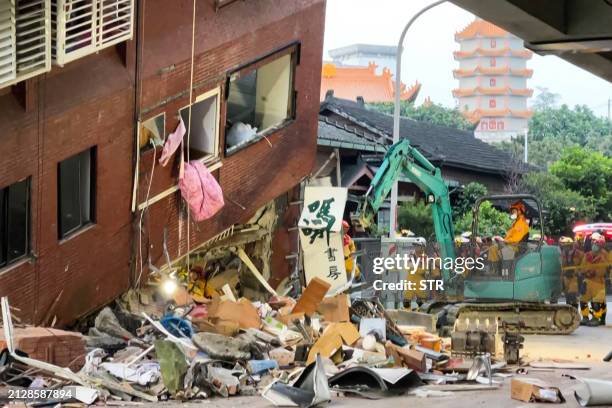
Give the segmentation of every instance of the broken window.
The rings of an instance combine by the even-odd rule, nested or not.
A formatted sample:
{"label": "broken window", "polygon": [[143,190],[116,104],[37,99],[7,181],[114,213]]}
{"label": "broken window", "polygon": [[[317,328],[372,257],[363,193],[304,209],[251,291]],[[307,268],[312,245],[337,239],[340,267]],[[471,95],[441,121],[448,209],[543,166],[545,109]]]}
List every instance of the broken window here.
{"label": "broken window", "polygon": [[0,190],[0,267],[11,263],[22,258],[29,252],[29,212],[30,190],[30,178],[15,183]]}
{"label": "broken window", "polygon": [[140,124],[138,137],[139,139],[139,147],[141,152],[150,149],[154,146],[159,147],[163,146],[165,138],[165,112],[155,117],[145,121]]}
{"label": "broken window", "polygon": [[58,181],[59,237],[63,238],[87,225],[91,224],[94,220],[95,184],[95,148],[90,148],[59,163],[58,168]]}
{"label": "broken window", "polygon": [[219,88],[197,97],[195,102],[191,107],[191,125],[189,125],[189,106],[179,110],[187,131],[184,137],[184,145],[189,147],[189,156],[185,152],[185,158],[189,157],[190,160],[201,159],[205,162],[212,160],[218,156],[219,114]]}
{"label": "broken window", "polygon": [[230,153],[239,149],[258,139],[263,135],[284,124],[293,116],[294,107],[293,102],[293,83],[295,60],[296,53],[294,52],[276,58],[250,71],[242,71],[231,76],[228,85],[227,111],[226,118],[226,152]]}

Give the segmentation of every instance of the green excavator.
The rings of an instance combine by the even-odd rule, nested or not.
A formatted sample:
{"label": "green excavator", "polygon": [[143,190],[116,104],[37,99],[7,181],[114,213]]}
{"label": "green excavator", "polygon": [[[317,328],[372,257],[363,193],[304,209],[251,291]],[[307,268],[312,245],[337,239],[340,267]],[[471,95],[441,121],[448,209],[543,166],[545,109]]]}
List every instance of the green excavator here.
{"label": "green excavator", "polygon": [[[494,271],[489,264],[487,273],[470,272],[467,276],[450,269],[442,269],[444,291],[441,299],[424,304],[420,311],[437,314],[439,328],[448,330],[457,319],[504,322],[522,326],[521,332],[527,334],[569,334],[578,328],[581,318],[578,310],[570,305],[556,303],[562,291],[561,274],[561,257],[559,247],[544,244],[542,208],[537,198],[531,195],[501,195],[481,197],[474,205],[472,232],[468,246],[469,256],[476,256],[479,208],[483,202],[500,203],[507,208],[510,203],[520,200],[527,204],[533,226],[539,225],[541,232],[539,240],[522,243],[520,248],[512,245],[503,245]],[[426,196],[432,210],[435,236],[441,259],[457,259],[455,244],[455,235],[448,187],[439,170],[405,139],[389,147],[384,159],[356,213],[351,215],[353,225],[357,231],[368,229],[397,179],[402,176],[414,183]]]}

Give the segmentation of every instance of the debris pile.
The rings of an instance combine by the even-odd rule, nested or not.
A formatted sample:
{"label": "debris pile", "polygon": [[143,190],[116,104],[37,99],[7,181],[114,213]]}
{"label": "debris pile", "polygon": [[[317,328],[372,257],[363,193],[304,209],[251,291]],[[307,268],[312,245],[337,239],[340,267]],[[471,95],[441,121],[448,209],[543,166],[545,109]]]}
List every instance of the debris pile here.
{"label": "debris pile", "polygon": [[[3,336],[0,340],[0,396],[5,388],[64,390],[57,402],[75,400],[83,404],[122,404],[126,402],[176,400],[183,401],[222,397],[260,395],[273,405],[307,407],[330,401],[335,396],[375,399],[404,394],[427,398],[452,396],[454,392],[496,390],[511,376],[509,397],[522,401],[562,403],[564,399],[559,388],[524,375],[549,363],[535,362],[528,368],[507,365],[503,358],[510,356],[520,364],[517,341],[521,336],[507,332],[502,339],[497,328],[486,323],[481,330],[468,322],[457,322],[451,339],[437,336],[435,315],[399,310],[386,311],[377,299],[353,299],[346,293],[328,296],[330,285],[325,280],[313,278],[298,299],[276,295],[264,302],[235,297],[233,288],[225,284],[208,299],[197,303],[189,293],[176,294],[171,301],[160,299],[154,291],[128,292],[112,306],[98,312],[91,326],[83,334],[49,328],[13,326],[8,298],[2,298]],[[609,397],[591,390],[606,387],[595,380],[582,380],[584,385],[575,395],[584,404]],[[512,350],[504,350],[504,345],[510,345]]]}

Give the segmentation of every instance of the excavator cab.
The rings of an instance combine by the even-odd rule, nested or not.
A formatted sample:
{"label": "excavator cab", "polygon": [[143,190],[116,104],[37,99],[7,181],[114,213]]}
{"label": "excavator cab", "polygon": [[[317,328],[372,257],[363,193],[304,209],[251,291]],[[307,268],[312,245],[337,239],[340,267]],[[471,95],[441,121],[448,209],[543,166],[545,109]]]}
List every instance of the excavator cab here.
{"label": "excavator cab", "polygon": [[[465,299],[543,302],[556,300],[561,292],[559,247],[545,245],[544,241],[542,208],[538,199],[531,195],[498,195],[481,197],[474,205],[472,231],[469,244],[471,255],[482,259],[483,268],[474,268],[466,278],[464,288]],[[510,206],[520,201],[525,209],[525,216],[531,232],[522,241],[515,243],[506,242],[503,238],[511,222],[498,226],[485,225],[481,222],[484,217],[483,208],[486,212],[491,208],[509,214]]]}

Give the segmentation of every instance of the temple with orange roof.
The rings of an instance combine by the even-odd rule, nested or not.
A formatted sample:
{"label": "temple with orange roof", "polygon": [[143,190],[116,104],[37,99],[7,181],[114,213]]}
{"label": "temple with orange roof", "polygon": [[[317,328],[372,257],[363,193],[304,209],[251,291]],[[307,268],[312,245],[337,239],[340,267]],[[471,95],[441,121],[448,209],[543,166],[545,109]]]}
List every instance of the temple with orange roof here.
{"label": "temple with orange roof", "polygon": [[[378,67],[374,62],[370,62],[367,66],[347,66],[328,62],[323,64],[321,86],[320,100],[323,101],[327,92],[332,90],[335,97],[351,100],[355,100],[361,96],[366,103],[387,102],[393,102],[395,93],[394,91],[395,83],[390,69],[384,66],[380,75],[376,72]],[[403,101],[414,101],[418,95],[421,85],[418,81],[413,85],[408,87],[402,83],[400,98]]]}
{"label": "temple with orange roof", "polygon": [[522,39],[486,21],[478,18],[454,36],[461,48],[454,52],[454,57],[459,63],[459,68],[453,71],[454,77],[459,80],[459,87],[453,90],[453,96],[457,99],[458,107],[467,118],[478,125],[475,131],[476,136],[486,141],[493,142],[507,140],[525,131],[532,113],[527,107],[527,99],[533,95],[533,89],[527,88],[527,80],[534,72],[525,65],[532,55],[531,51],[524,49]]}

